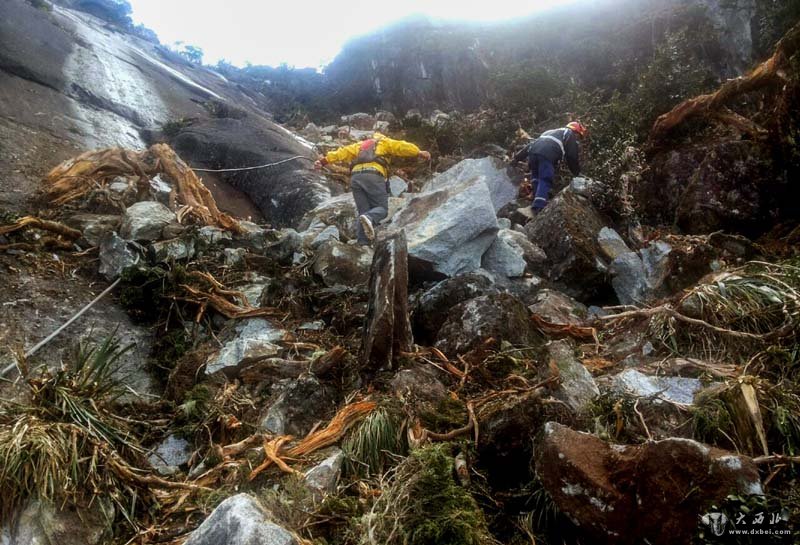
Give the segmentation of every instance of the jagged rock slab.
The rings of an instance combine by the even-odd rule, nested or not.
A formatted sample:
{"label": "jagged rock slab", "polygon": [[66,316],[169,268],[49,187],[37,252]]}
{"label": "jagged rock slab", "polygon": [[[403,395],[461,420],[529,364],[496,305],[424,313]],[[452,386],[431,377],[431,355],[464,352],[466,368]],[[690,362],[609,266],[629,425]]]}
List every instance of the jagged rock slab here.
{"label": "jagged rock slab", "polygon": [[631,250],[619,234],[615,230],[608,227],[603,227],[599,232],[597,236],[597,240],[606,258],[612,260],[623,254],[631,252]]}
{"label": "jagged rock slab", "polygon": [[689,543],[697,528],[698,518],[710,504],[724,500],[730,494],[763,494],[758,469],[749,459],[687,439],[672,438],[633,446],[610,444],[588,433],[577,432],[557,423],[548,422],[536,446],[535,470],[560,512],[571,518],[590,543],[629,545],[647,543],[658,545]]}
{"label": "jagged rock slab", "polygon": [[471,178],[479,177],[483,179],[491,196],[491,202],[496,212],[517,198],[518,188],[511,180],[506,171],[506,165],[501,161],[491,156],[479,159],[465,159],[446,171],[437,175],[423,186],[422,192],[435,191]]}
{"label": "jagged rock slab", "polygon": [[192,532],[184,545],[218,545],[225,544],[248,545],[297,545],[297,540],[292,534],[282,527],[272,522],[268,513],[258,502],[255,498],[245,493],[241,493],[231,497],[222,502],[197,529]]}
{"label": "jagged rock slab", "polygon": [[153,201],[143,201],[136,203],[129,207],[124,214],[120,231],[120,235],[127,240],[146,241],[156,241],[162,238],[162,233],[165,227],[171,223],[177,221],[176,215],[171,210],[161,203]]}
{"label": "jagged rock slab", "polygon": [[408,305],[408,251],[404,233],[401,232],[379,242],[376,248],[371,269],[371,276],[369,290],[370,295],[362,346],[362,364],[364,368],[375,371],[394,365],[402,352],[411,352],[413,342]]}
{"label": "jagged rock slab", "polygon": [[302,232],[307,230],[316,224],[324,226],[336,226],[343,238],[347,240],[356,238],[356,207],[352,193],[348,192],[328,199],[323,202],[308,212],[299,224],[298,230]]}
{"label": "jagged rock slab", "polygon": [[483,177],[478,176],[453,182],[412,197],[407,202],[406,206],[396,213],[388,227],[389,232],[406,231],[412,276],[451,276],[455,276],[476,270],[480,267],[482,256],[495,239],[498,229],[495,213],[491,203],[491,197]]}

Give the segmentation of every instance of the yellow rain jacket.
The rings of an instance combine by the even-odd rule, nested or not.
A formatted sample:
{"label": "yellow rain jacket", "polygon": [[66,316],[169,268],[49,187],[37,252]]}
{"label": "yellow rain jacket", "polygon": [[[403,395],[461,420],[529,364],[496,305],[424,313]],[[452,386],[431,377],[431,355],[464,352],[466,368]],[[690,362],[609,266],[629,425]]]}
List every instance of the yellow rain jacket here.
{"label": "yellow rain jacket", "polygon": [[[378,141],[375,151],[376,155],[385,158],[392,157],[415,157],[419,155],[420,149],[414,144],[405,141],[392,139],[376,132],[373,138]],[[325,158],[328,163],[346,162],[350,163],[357,158],[362,143],[358,142],[327,153]],[[367,169],[376,170],[388,178],[388,173],[386,168],[378,162],[371,162],[356,165],[352,168],[352,174]]]}

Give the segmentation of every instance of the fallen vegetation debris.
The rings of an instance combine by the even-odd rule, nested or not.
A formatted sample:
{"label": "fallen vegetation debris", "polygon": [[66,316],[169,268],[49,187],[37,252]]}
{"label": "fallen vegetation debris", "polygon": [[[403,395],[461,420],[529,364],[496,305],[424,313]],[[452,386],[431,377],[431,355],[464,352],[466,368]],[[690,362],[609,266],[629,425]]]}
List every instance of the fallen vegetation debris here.
{"label": "fallen vegetation debris", "polygon": [[[793,55],[800,49],[800,25],[795,25],[777,44],[773,55],[746,75],[725,82],[716,92],[689,99],[675,106],[671,111],[660,116],[655,122],[651,131],[651,141],[655,142],[661,139],[671,130],[689,118],[697,115],[712,114],[725,121],[737,123],[741,120],[740,116],[732,116],[723,111],[721,118],[718,111],[727,103],[736,97],[774,83],[785,81],[784,71]],[[748,132],[753,132],[752,127],[748,125]]]}
{"label": "fallen vegetation debris", "polygon": [[56,206],[61,206],[84,196],[97,189],[102,189],[118,176],[123,176],[136,179],[140,191],[146,190],[150,179],[158,174],[162,174],[171,182],[173,187],[170,197],[170,208],[177,213],[179,220],[194,216],[202,224],[215,226],[234,232],[241,232],[240,222],[220,211],[213,196],[187,164],[167,144],[155,144],[147,150],[140,152],[116,148],[88,152],[60,164],[46,176],[44,194],[46,200]]}

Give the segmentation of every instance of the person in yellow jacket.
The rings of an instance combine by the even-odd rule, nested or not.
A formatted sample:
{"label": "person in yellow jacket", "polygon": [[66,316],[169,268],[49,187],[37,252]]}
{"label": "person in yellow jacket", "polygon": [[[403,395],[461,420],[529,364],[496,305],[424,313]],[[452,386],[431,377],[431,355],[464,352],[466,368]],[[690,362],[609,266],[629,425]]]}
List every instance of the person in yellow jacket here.
{"label": "person in yellow jacket", "polygon": [[329,163],[349,163],[351,168],[351,186],[358,213],[357,234],[358,243],[364,245],[370,244],[375,238],[375,226],[388,215],[388,191],[389,157],[403,157],[430,160],[430,153],[419,149],[416,145],[405,141],[391,139],[379,133],[375,133],[372,138],[340,148],[320,157],[315,166],[318,170]]}

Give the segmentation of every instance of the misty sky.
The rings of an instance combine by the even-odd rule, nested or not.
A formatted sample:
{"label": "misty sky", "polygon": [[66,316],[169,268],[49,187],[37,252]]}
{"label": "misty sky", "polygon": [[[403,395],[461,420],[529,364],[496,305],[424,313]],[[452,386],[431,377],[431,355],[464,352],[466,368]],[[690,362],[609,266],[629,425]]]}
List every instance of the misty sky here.
{"label": "misty sky", "polygon": [[153,29],[165,45],[180,41],[201,47],[205,54],[204,62],[211,64],[223,59],[240,66],[246,63],[276,65],[284,62],[297,67],[320,67],[332,60],[348,39],[368,32],[409,15],[422,14],[441,19],[480,21],[496,21],[520,17],[546,8],[578,1],[573,0],[404,0],[393,2],[380,2],[373,0],[347,0],[339,2],[328,0],[191,0],[131,0],[134,21]]}

